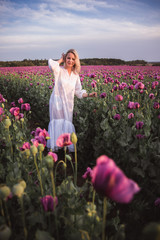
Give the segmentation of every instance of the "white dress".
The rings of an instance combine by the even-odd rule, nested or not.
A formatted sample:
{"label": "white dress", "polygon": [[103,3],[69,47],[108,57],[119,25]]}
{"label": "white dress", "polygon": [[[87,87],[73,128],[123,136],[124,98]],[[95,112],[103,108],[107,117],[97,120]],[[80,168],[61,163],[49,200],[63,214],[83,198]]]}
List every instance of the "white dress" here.
{"label": "white dress", "polygon": [[[56,145],[56,141],[59,136],[64,133],[70,133],[75,132],[75,129],[73,123],[72,125],[73,116],[74,100],[74,96],[75,94],[78,98],[82,98],[83,93],[86,93],[86,90],[83,90],[81,84],[79,75],[74,73],[72,70],[71,74],[70,76],[66,68],[60,67],[58,62],[51,59],[49,59],[48,64],[50,69],[53,73],[55,78],[55,85],[49,101],[49,108],[50,120],[48,128],[48,132],[50,136],[50,138],[47,142],[47,147],[51,149],[54,151],[58,150],[58,146]],[[69,146],[69,151],[74,151],[74,146],[73,144]]]}

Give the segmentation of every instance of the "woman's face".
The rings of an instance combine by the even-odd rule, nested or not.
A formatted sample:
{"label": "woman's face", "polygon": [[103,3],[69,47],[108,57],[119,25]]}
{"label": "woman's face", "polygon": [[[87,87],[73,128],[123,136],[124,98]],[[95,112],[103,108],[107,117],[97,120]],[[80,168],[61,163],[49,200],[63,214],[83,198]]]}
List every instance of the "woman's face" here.
{"label": "woman's face", "polygon": [[72,68],[75,64],[75,55],[72,53],[68,53],[66,57],[66,63],[65,61],[66,65],[66,68]]}

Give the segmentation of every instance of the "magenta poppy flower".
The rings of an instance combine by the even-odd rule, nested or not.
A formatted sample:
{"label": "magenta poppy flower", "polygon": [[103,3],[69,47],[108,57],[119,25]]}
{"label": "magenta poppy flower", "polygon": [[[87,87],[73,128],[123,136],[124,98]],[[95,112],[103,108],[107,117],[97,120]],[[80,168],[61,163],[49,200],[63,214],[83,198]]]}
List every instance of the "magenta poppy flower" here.
{"label": "magenta poppy flower", "polygon": [[153,93],[150,93],[149,96],[150,99],[154,99],[155,98]]}
{"label": "magenta poppy flower", "polygon": [[92,88],[96,88],[96,83],[95,82],[91,82],[91,84]]}
{"label": "magenta poppy flower", "polygon": [[154,206],[160,207],[160,198],[157,198],[154,203],[156,205]]}
{"label": "magenta poppy flower", "polygon": [[92,178],[92,170],[89,166],[86,171],[82,176],[82,178],[86,179],[87,178],[89,177]]}
{"label": "magenta poppy flower", "polygon": [[30,149],[30,143],[29,142],[25,142],[22,147],[18,148],[22,151],[23,151],[27,149]]}
{"label": "magenta poppy flower", "polygon": [[116,114],[116,116],[115,114],[113,118],[116,120],[120,120],[121,117],[120,114]]}
{"label": "magenta poppy flower", "polygon": [[70,135],[72,134],[68,133],[63,133],[65,134],[61,134],[58,138],[56,142],[56,144],[58,147],[62,147],[72,145],[72,143],[70,139]]}
{"label": "magenta poppy flower", "polygon": [[58,204],[58,198],[56,197],[53,198],[51,195],[47,195],[41,198],[40,199],[41,202],[44,210],[46,212],[53,212],[55,208]]}
{"label": "magenta poppy flower", "polygon": [[0,114],[1,116],[4,112],[3,108],[1,106],[0,108]]}
{"label": "magenta poppy flower", "polygon": [[136,109],[140,108],[140,104],[137,102],[135,102],[134,105],[134,109]]}
{"label": "magenta poppy flower", "polygon": [[142,129],[144,124],[142,121],[136,121],[136,128],[138,129]]}
{"label": "magenta poppy flower", "polygon": [[34,146],[35,145],[37,148],[39,144],[43,144],[45,148],[46,144],[46,140],[44,136],[36,136],[34,137],[36,138],[32,139],[31,140]]}
{"label": "magenta poppy flower", "polygon": [[121,95],[116,95],[115,98],[116,101],[122,101],[123,100],[123,96]]}
{"label": "magenta poppy flower", "polygon": [[107,94],[104,92],[100,94],[100,98],[105,98]]}
{"label": "magenta poppy flower", "polygon": [[101,155],[97,160],[96,166],[93,168],[92,177],[92,182],[95,189],[98,193],[111,199],[114,201],[121,203],[129,203],[133,198],[134,194],[135,194],[140,191],[140,189],[136,182],[126,177],[122,170],[116,166],[115,162],[111,159],[104,155]]}
{"label": "magenta poppy flower", "polygon": [[52,157],[54,162],[56,162],[58,159],[58,157],[56,153],[50,152],[47,154]]}
{"label": "magenta poppy flower", "polygon": [[128,116],[128,119],[134,118],[134,114],[132,113],[131,112]]}
{"label": "magenta poppy flower", "polygon": [[20,109],[19,107],[13,107],[9,110],[12,115],[17,116],[19,115]]}
{"label": "magenta poppy flower", "polygon": [[159,109],[160,106],[158,102],[154,102],[153,107],[155,109]]}
{"label": "magenta poppy flower", "polygon": [[144,84],[141,82],[139,82],[135,84],[135,89],[144,89]]}
{"label": "magenta poppy flower", "polygon": [[7,100],[4,99],[2,94],[0,94],[0,103],[3,103]]}
{"label": "magenta poppy flower", "polygon": [[47,129],[43,129],[42,131],[42,129],[38,127],[35,132],[35,136],[42,136],[46,138],[47,137],[49,137],[49,133],[45,130]]}
{"label": "magenta poppy flower", "polygon": [[23,99],[21,97],[18,101],[19,104],[23,104]]}
{"label": "magenta poppy flower", "polygon": [[135,105],[134,106],[134,102],[129,101],[128,105],[128,109],[133,109]]}
{"label": "magenta poppy flower", "polygon": [[132,85],[128,86],[129,91],[130,90],[133,90],[134,86]]}
{"label": "magenta poppy flower", "polygon": [[30,111],[30,104],[28,103],[23,104],[21,106],[21,110],[28,111]]}

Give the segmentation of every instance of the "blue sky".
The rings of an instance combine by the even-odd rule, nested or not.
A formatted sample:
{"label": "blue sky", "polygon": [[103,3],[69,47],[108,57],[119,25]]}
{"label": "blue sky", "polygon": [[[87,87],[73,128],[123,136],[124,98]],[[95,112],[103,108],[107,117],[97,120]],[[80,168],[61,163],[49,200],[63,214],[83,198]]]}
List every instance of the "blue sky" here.
{"label": "blue sky", "polygon": [[36,59],[46,59],[51,58],[56,59],[60,57],[61,53],[65,52],[69,49],[74,48],[78,51],[80,58],[119,58],[125,60],[131,60],[142,59],[148,61],[160,61],[160,0],[68,0],[0,0],[0,60],[4,61],[11,60]]}

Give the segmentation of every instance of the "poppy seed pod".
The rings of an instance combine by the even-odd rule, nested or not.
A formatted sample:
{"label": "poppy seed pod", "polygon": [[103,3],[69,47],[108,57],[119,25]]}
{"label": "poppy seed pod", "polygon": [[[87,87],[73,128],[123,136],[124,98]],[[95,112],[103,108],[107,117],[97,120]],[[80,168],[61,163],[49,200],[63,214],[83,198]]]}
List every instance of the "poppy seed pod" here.
{"label": "poppy seed pod", "polygon": [[0,197],[2,200],[6,200],[9,195],[10,195],[11,191],[9,187],[5,185],[4,185],[0,187]]}
{"label": "poppy seed pod", "polygon": [[10,238],[11,234],[11,229],[6,225],[4,224],[0,226],[0,239],[3,240],[8,240]]}
{"label": "poppy seed pod", "polygon": [[77,142],[77,137],[75,133],[73,131],[70,137],[71,138],[71,142],[74,144],[78,143]]}
{"label": "poppy seed pod", "polygon": [[6,129],[10,127],[11,125],[11,120],[10,119],[6,119],[5,118],[4,123]]}
{"label": "poppy seed pod", "polygon": [[30,155],[30,150],[29,149],[25,149],[23,153],[26,157],[29,157]]}

